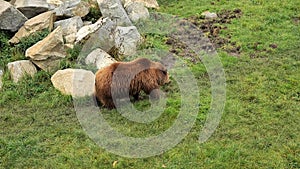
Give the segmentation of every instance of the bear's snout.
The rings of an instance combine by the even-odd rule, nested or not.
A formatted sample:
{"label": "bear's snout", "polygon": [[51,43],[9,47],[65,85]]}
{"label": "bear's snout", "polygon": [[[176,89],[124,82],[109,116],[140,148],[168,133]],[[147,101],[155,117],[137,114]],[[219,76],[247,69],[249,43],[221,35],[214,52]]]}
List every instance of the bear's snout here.
{"label": "bear's snout", "polygon": [[165,84],[169,84],[171,81],[168,73],[166,79]]}

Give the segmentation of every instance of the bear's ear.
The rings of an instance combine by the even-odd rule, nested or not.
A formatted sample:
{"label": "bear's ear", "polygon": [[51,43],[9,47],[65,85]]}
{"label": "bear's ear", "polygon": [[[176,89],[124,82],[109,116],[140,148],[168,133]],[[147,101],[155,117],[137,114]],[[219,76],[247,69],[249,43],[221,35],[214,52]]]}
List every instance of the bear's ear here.
{"label": "bear's ear", "polygon": [[148,59],[146,58],[139,58],[137,59],[136,59],[132,62],[135,62],[143,66],[143,68],[149,68],[150,67],[152,62]]}

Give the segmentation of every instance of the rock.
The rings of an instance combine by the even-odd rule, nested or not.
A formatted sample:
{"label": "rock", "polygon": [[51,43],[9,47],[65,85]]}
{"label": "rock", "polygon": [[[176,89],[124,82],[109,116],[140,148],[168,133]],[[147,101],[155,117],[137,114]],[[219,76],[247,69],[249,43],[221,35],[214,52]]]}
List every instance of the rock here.
{"label": "rock", "polygon": [[[76,41],[75,43],[81,42],[91,37],[92,39],[93,40],[89,40],[91,44],[90,48],[93,46],[101,47],[101,48],[107,52],[104,48],[107,48],[104,46],[109,46],[109,48],[112,40],[113,42],[113,39],[111,35],[114,30],[116,26],[114,22],[113,22],[108,18],[100,18],[96,23],[82,27],[77,33],[76,36]],[[100,42],[100,46],[99,45]]]}
{"label": "rock", "polygon": [[87,15],[89,12],[89,4],[86,2],[79,0],[14,0],[13,4],[15,5],[17,9],[21,11],[26,17],[31,18],[41,13],[51,10],[55,13],[56,16],[64,16],[69,17],[78,16],[82,17]]}
{"label": "rock", "polygon": [[82,0],[47,0],[47,2],[49,5],[49,9],[51,9],[52,10],[61,6],[63,6],[65,9],[74,7],[78,5],[81,1]]}
{"label": "rock", "polygon": [[100,69],[109,65],[117,61],[113,58],[103,50],[99,48],[97,48],[88,55],[85,60],[85,63],[89,65],[89,64],[93,65],[97,67],[97,69]]}
{"label": "rock", "polygon": [[30,58],[32,61],[34,63],[43,70],[51,72],[56,70],[58,69],[60,60],[66,56],[66,52],[64,47],[64,43],[62,33],[62,28],[58,27],[51,33],[45,38],[26,50],[25,55],[25,56]]}
{"label": "rock", "polygon": [[90,9],[89,4],[88,2],[82,1],[76,6],[65,10],[64,15],[65,16],[70,17],[77,16],[82,17],[86,16],[89,12]]}
{"label": "rock", "polygon": [[28,18],[31,18],[40,14],[44,12],[48,11],[49,7],[49,6],[46,0],[14,0],[14,1],[13,5],[20,11]]}
{"label": "rock", "polygon": [[17,31],[27,20],[27,19],[21,12],[16,9],[9,3],[5,1],[1,0],[0,1],[0,29],[7,30],[9,30],[13,32]]}
{"label": "rock", "polygon": [[86,2],[79,0],[47,0],[50,6],[50,9],[54,11],[56,14],[56,16],[62,16],[69,17],[78,16],[82,17],[86,16],[89,12],[89,4]]}
{"label": "rock", "polygon": [[0,91],[2,88],[3,84],[2,79],[3,75],[3,71],[4,70],[0,69]]}
{"label": "rock", "polygon": [[73,49],[74,47],[74,45],[72,44],[65,44],[65,48],[68,49]]}
{"label": "rock", "polygon": [[54,28],[57,28],[59,25],[62,29],[63,37],[65,38],[66,42],[66,44],[73,44],[75,42],[76,38],[76,34],[83,25],[83,21],[82,20],[79,16],[77,16],[67,19],[58,21],[54,23]]}
{"label": "rock", "polygon": [[206,11],[201,14],[201,15],[205,17],[205,19],[214,19],[218,17],[216,13],[212,13],[208,11]]}
{"label": "rock", "polygon": [[[106,52],[109,53],[115,46],[114,34],[116,27],[116,23],[111,20],[108,18],[106,18],[103,22],[102,26],[95,32],[93,33],[85,44],[84,48],[89,47],[87,48],[93,49],[100,48]],[[84,49],[84,51],[88,51],[88,53],[92,52],[87,50],[88,49]]]}
{"label": "rock", "polygon": [[115,42],[116,46],[119,50],[119,54],[123,55],[128,56],[135,54],[136,52],[137,45],[140,43],[141,39],[141,37],[136,27],[134,26],[126,27],[122,27],[118,26],[115,31]]}
{"label": "rock", "polygon": [[136,22],[141,19],[144,20],[150,17],[148,10],[142,3],[138,2],[131,2],[130,4],[129,2],[125,8],[126,12],[127,10],[128,15],[131,20],[131,21]]}
{"label": "rock", "polygon": [[97,30],[102,26],[105,19],[100,18],[98,21],[93,24],[84,26],[76,33],[76,41],[75,43],[81,42],[83,40],[88,38],[90,34],[94,33]]}
{"label": "rock", "polygon": [[55,73],[51,78],[51,81],[54,87],[58,90],[64,94],[71,95],[74,97],[82,97],[86,96],[93,95],[95,90],[95,75],[90,71],[79,69],[63,69],[65,70],[60,70]]}
{"label": "rock", "polygon": [[8,69],[10,73],[11,77],[16,84],[22,77],[23,77],[27,74],[33,77],[34,75],[37,71],[36,67],[28,60],[20,60],[18,61],[12,62],[7,64]]}
{"label": "rock", "polygon": [[97,0],[100,10],[103,16],[112,19],[112,21],[117,22],[115,23],[119,26],[132,26],[132,24],[127,14],[120,1],[121,0]]}
{"label": "rock", "polygon": [[93,24],[92,21],[83,21],[83,26],[87,26]]}
{"label": "rock", "polygon": [[53,28],[54,17],[54,13],[50,11],[48,12],[46,12],[32,18],[25,22],[24,24],[14,36],[13,38],[8,41],[13,44],[18,43],[19,43],[21,38],[27,37],[33,33],[47,29],[51,32]]}
{"label": "rock", "polygon": [[156,0],[122,0],[123,5],[124,3],[125,8],[129,3],[134,2],[139,2],[141,3],[148,8],[154,8],[158,9],[159,7],[159,6]]}

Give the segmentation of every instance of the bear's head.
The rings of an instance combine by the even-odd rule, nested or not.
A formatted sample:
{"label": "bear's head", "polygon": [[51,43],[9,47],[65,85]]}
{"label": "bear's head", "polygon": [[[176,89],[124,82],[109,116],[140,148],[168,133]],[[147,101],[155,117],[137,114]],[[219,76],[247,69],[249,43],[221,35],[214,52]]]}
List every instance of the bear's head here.
{"label": "bear's head", "polygon": [[157,80],[159,85],[162,85],[170,83],[169,75],[165,66],[158,62],[154,62],[154,66],[153,66],[156,73],[155,73],[157,76]]}
{"label": "bear's head", "polygon": [[157,84],[161,86],[162,85],[166,84],[170,82],[169,76],[167,70],[167,69],[163,64],[159,62],[155,62],[150,60],[146,58],[139,58],[133,61],[133,63],[137,65],[141,68],[145,70],[149,73],[148,75],[157,80]]}

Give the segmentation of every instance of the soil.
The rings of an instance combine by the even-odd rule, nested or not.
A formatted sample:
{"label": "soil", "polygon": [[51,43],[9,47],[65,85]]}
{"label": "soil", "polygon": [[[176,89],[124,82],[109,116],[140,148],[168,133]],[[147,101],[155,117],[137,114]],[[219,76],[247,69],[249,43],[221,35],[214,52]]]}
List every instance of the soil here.
{"label": "soil", "polygon": [[[188,18],[184,19],[188,22],[193,24],[202,31],[202,32],[210,41],[215,49],[220,48],[221,48],[233,56],[239,56],[241,51],[241,46],[237,45],[237,43],[232,41],[230,34],[226,37],[221,37],[219,33],[222,29],[227,29],[226,24],[230,24],[233,19],[237,19],[241,17],[242,16],[242,12],[239,8],[234,10],[224,10],[218,13],[217,12],[218,17],[213,19],[206,19],[202,16],[192,16]],[[191,61],[193,62],[197,62],[200,60],[195,55],[190,49],[188,49],[186,45],[171,37],[169,37],[166,42],[166,44],[173,46],[172,47],[170,51],[171,52],[179,56],[181,56],[187,58]],[[206,47],[211,48],[211,45]],[[199,37],[202,38],[204,37]]]}
{"label": "soil", "polygon": [[299,25],[300,21],[300,16],[298,17],[293,17],[292,20],[295,25]]}

